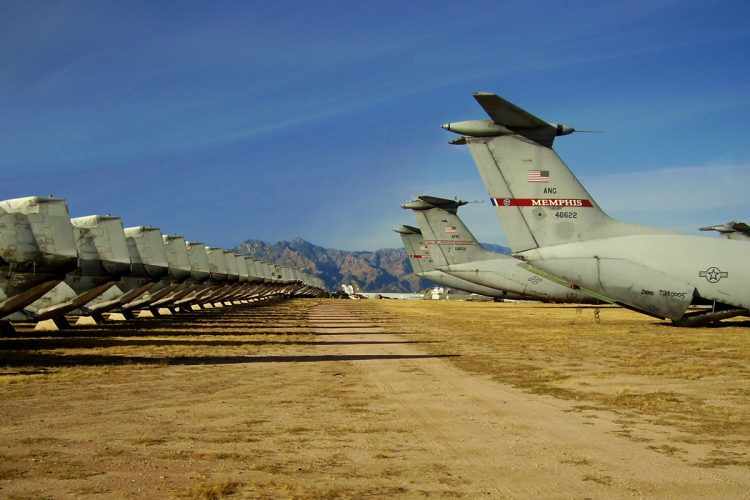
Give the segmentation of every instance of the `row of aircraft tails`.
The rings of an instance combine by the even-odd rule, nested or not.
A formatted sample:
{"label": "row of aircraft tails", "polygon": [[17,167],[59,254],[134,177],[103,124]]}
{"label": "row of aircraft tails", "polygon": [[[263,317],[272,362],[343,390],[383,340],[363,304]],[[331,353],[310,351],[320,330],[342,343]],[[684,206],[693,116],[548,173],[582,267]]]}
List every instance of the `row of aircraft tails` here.
{"label": "row of aircraft tails", "polygon": [[681,234],[662,229],[622,222],[608,216],[553,149],[555,138],[575,132],[573,127],[544,121],[493,93],[474,93],[474,97],[491,119],[446,123],[441,127],[460,136],[450,144],[467,145],[513,253],[507,256],[484,249],[458,216],[458,209],[467,202],[422,195],[401,206],[414,212],[418,227],[403,225],[394,230],[400,234],[415,273],[438,284],[492,297],[580,303],[612,303],[683,326],[695,326],[737,316],[750,316],[750,270],[746,264],[750,228],[746,223],[732,222],[700,229],[719,232],[723,238]]}
{"label": "row of aircraft tails", "polygon": [[0,326],[5,332],[13,330],[11,319],[50,320],[59,328],[70,327],[64,315],[73,313],[90,317],[92,322],[105,321],[104,312],[118,312],[127,318],[144,309],[156,315],[165,309],[173,313],[226,304],[263,301],[275,298],[297,296],[319,296],[325,293],[325,286],[319,278],[293,268],[267,263],[175,235],[162,234],[159,228],[149,226],[125,227],[119,217],[100,215],[70,218],[66,201],[58,198],[34,196],[0,201]]}

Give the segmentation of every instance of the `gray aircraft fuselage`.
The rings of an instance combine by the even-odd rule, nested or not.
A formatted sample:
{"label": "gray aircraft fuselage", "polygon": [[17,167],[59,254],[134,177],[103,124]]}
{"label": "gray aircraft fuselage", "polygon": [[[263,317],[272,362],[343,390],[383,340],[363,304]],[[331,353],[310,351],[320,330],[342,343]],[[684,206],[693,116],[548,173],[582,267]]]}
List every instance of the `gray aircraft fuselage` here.
{"label": "gray aircraft fuselage", "polygon": [[746,242],[686,235],[630,235],[554,246],[525,251],[517,254],[530,264],[585,288],[609,297],[615,301],[656,316],[678,320],[682,318],[697,292],[701,298],[745,309],[750,308],[750,270],[743,262],[747,260]]}
{"label": "gray aircraft fuselage", "polygon": [[531,272],[523,266],[523,262],[513,258],[501,258],[457,264],[453,264],[439,268],[449,274],[480,285],[504,290],[511,294],[516,294],[532,300],[538,300],[558,302],[587,303],[592,301],[592,297],[588,295],[542,277],[538,274]]}
{"label": "gray aircraft fuselage", "polygon": [[415,273],[416,275],[440,285],[472,293],[493,297],[503,298],[509,295],[507,291],[497,289],[466,280],[436,269],[435,270],[427,271],[419,273]]}

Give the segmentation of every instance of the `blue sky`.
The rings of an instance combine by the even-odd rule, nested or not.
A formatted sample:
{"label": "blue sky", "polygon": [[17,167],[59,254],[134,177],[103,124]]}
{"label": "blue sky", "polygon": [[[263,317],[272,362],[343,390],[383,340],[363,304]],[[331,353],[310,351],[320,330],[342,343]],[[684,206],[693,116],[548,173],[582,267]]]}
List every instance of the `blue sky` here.
{"label": "blue sky", "polygon": [[[750,158],[746,119],[750,106],[750,5],[745,2],[624,1],[620,2],[482,2],[230,2],[0,2],[0,199],[44,193],[67,198],[72,214],[109,213],[122,216],[127,225],[149,224],[211,244],[231,246],[249,237],[274,241],[299,236],[318,244],[349,249],[371,249],[400,244],[389,228],[412,219],[398,204],[420,193],[487,200],[467,149],[447,145],[452,136],[439,128],[442,122],[485,117],[470,95],[474,90],[495,91],[547,120],[607,131],[603,134],[579,134],[558,139],[555,147],[609,214],[631,221],[690,231],[702,225],[750,216],[746,190],[750,182]],[[504,243],[491,206],[482,202],[463,209],[468,224],[483,241]]]}

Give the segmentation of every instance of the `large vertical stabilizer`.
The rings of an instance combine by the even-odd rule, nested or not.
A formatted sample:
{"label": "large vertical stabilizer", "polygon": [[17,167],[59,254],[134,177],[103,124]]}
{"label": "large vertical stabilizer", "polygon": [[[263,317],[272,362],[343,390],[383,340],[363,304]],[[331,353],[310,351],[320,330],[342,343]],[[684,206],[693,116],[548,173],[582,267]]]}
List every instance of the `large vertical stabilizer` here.
{"label": "large vertical stabilizer", "polygon": [[393,230],[400,235],[414,273],[418,275],[436,269],[431,259],[427,248],[424,243],[421,231],[416,227],[405,225],[401,225]]}
{"label": "large vertical stabilizer", "polygon": [[467,144],[469,148],[514,253],[542,247],[617,236],[666,233],[661,230],[618,222],[605,214],[590,194],[552,148],[554,137],[570,134],[576,130],[571,127],[547,122],[493,94],[477,93],[473,95],[492,120],[451,123],[443,125],[446,130],[465,135],[453,144]]}
{"label": "large vertical stabilizer", "polygon": [[434,260],[430,257],[430,253],[424,244],[422,231],[415,227],[403,225],[393,230],[400,234],[411,264],[416,275],[442,285],[471,293],[475,293],[492,297],[499,297],[504,295],[503,291],[464,280],[436,269]]}
{"label": "large vertical stabilizer", "polygon": [[491,138],[465,138],[469,148],[513,251],[520,252],[535,248],[615,236],[664,232],[659,230],[618,222],[605,214],[593,198],[553,149],[536,143],[520,135],[505,135]]}
{"label": "large vertical stabilizer", "polygon": [[404,208],[408,208],[418,213],[417,219],[425,239],[424,242],[435,260],[435,253],[439,253],[438,260],[449,265],[492,259],[499,259],[507,256],[484,249],[476,238],[457,215],[458,208],[467,204],[468,202],[423,195],[414,200],[403,205]]}

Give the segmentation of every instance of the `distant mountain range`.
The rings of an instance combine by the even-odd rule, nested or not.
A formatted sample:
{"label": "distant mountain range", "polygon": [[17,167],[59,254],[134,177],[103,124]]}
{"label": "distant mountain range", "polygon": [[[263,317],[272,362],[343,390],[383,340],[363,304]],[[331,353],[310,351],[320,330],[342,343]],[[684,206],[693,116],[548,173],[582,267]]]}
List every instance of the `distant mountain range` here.
{"label": "distant mountain range", "polygon": [[[271,243],[258,240],[246,240],[233,250],[239,253],[252,256],[259,259],[284,265],[293,266],[316,275],[323,279],[330,290],[341,290],[341,284],[357,284],[363,292],[416,292],[432,286],[431,282],[421,279],[414,274],[404,249],[382,249],[374,251],[348,251],[326,248],[315,245],[301,238],[296,238],[290,241],[282,241]],[[487,249],[501,253],[509,253],[509,249],[500,245],[483,244]]]}

